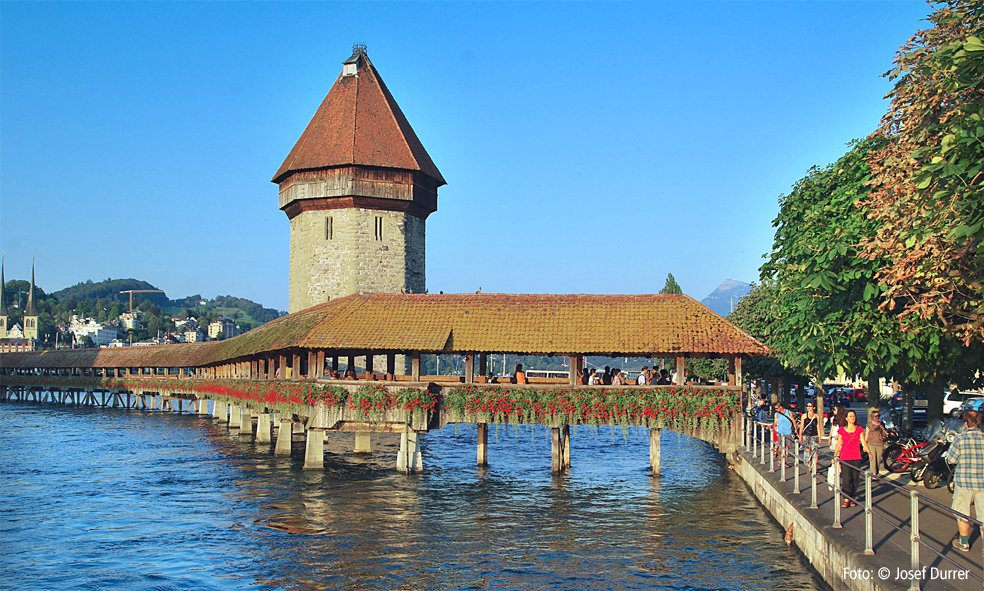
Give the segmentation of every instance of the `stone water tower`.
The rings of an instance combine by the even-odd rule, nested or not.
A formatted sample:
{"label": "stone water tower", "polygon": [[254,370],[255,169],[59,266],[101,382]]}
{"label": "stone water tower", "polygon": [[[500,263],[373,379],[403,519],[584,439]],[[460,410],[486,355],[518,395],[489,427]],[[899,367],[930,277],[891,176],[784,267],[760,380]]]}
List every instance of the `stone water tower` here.
{"label": "stone water tower", "polygon": [[437,207],[437,191],[445,182],[366,54],[365,46],[355,45],[353,55],[343,62],[342,72],[271,182],[279,184],[279,206],[290,219],[290,267],[289,312],[293,313],[328,300],[356,293],[423,293],[425,289],[425,220]]}

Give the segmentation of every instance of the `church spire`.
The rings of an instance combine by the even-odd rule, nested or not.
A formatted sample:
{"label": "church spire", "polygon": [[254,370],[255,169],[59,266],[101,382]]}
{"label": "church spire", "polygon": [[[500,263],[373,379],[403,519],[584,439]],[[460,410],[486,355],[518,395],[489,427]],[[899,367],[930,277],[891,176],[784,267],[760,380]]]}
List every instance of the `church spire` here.
{"label": "church spire", "polygon": [[35,300],[35,278],[34,261],[32,257],[32,275],[29,293],[26,307],[24,313],[24,317],[35,317],[37,316]]}
{"label": "church spire", "polygon": [[[3,258],[0,256],[0,316],[4,317],[4,321],[8,315],[6,300],[5,286],[4,269],[3,271],[4,263]],[[1,330],[5,331],[5,326],[0,329]]]}

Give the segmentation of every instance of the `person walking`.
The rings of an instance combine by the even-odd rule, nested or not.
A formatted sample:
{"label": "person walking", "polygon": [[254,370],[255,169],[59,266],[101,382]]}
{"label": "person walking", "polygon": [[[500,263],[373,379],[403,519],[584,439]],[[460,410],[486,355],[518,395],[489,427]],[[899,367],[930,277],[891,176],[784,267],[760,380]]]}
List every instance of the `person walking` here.
{"label": "person walking", "polygon": [[812,463],[814,468],[820,443],[824,435],[824,429],[819,416],[816,412],[816,404],[813,402],[806,402],[806,412],[800,417],[800,440],[809,452],[812,459]]}
{"label": "person walking", "polygon": [[[947,456],[948,463],[955,464],[954,479],[954,490],[951,509],[969,517],[971,504],[974,504],[977,521],[984,520],[984,433],[980,428],[982,420],[980,412],[968,411],[963,416],[966,429],[956,437],[950,447]],[[952,545],[958,550],[965,552],[970,551],[970,541],[971,523],[958,517],[957,521],[958,531],[958,538],[953,540]]]}
{"label": "person walking", "polygon": [[884,426],[880,421],[880,411],[873,411],[865,428],[864,439],[869,450],[869,469],[875,476],[879,476],[882,460],[885,440],[888,434]]}
{"label": "person walking", "polygon": [[784,460],[786,456],[786,446],[794,435],[798,435],[798,430],[789,410],[785,408],[783,404],[780,402],[775,404],[775,413],[773,427],[778,436],[778,450]]}
{"label": "person walking", "polygon": [[857,413],[853,410],[848,410],[845,416],[845,425],[839,428],[836,436],[837,440],[833,456],[840,458],[841,462],[841,489],[846,496],[841,507],[845,508],[858,505],[852,498],[856,498],[860,475],[861,453],[862,447],[871,455],[862,436],[864,431],[857,423]]}

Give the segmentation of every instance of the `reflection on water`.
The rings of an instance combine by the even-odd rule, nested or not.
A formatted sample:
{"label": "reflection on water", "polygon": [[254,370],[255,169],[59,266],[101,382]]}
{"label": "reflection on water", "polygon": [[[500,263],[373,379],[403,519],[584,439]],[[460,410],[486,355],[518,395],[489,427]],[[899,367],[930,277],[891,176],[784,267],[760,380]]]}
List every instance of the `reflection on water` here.
{"label": "reflection on water", "polygon": [[427,473],[407,477],[394,472],[398,435],[374,435],[372,456],[353,455],[353,434],[328,434],[324,471],[303,471],[303,435],[296,434],[293,457],[274,457],[271,446],[230,434],[225,427],[197,417],[122,410],[75,409],[33,404],[4,404],[0,406],[0,553],[4,557],[0,587],[47,589],[819,589],[825,586],[782,541],[782,535],[715,451],[703,443],[668,432],[663,435],[663,477],[648,476],[648,434],[580,428],[572,436],[572,470],[560,478],[550,475],[550,444],[545,429],[503,428],[490,436],[490,468],[475,467],[475,427],[451,427],[421,437]]}

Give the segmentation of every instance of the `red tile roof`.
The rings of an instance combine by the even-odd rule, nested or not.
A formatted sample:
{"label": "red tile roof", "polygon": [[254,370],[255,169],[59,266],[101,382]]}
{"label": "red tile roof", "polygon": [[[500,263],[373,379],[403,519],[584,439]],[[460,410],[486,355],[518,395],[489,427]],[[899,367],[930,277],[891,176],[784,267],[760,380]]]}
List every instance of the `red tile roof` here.
{"label": "red tile roof", "polygon": [[271,181],[278,183],[293,172],[345,165],[360,165],[420,171],[438,181],[438,186],[446,184],[443,177],[429,156],[368,57],[360,48],[347,62],[357,63],[358,75],[350,76],[340,75],[303,133]]}
{"label": "red tile roof", "polygon": [[196,344],[30,353],[0,354],[0,367],[192,367],[294,348],[354,351],[379,351],[443,353],[468,352],[547,354],[591,354],[629,356],[658,356],[767,355],[767,347],[687,295],[673,295],[370,294],[344,297],[277,319],[240,336],[223,341]]}

